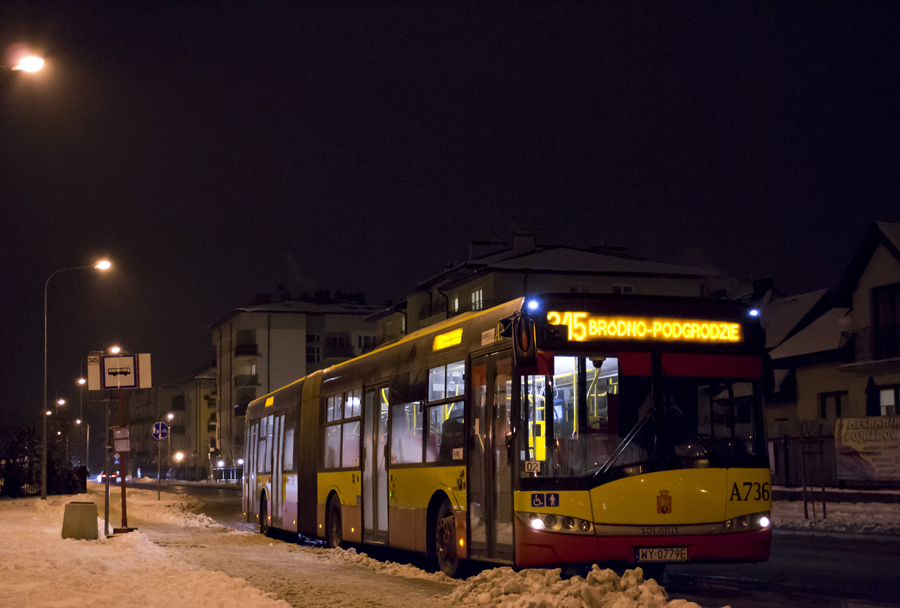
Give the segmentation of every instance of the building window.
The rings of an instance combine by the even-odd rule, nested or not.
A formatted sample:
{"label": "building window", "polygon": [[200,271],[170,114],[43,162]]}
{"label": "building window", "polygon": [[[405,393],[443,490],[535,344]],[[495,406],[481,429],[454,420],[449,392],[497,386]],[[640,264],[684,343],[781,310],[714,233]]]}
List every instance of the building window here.
{"label": "building window", "polygon": [[879,387],[879,391],[881,411],[881,416],[886,416],[897,415],[900,411],[900,385],[886,386]]}
{"label": "building window", "polygon": [[875,353],[877,359],[893,358],[900,355],[900,283],[873,288],[874,320]]}
{"label": "building window", "polygon": [[457,295],[453,295],[451,299],[451,312],[455,312],[454,313],[459,311],[459,296]]}
{"label": "building window", "polygon": [[185,397],[183,394],[172,397],[171,404],[171,409],[174,411],[184,411],[186,408],[185,401]]}
{"label": "building window", "polygon": [[358,335],[358,347],[364,349],[369,349],[374,347],[376,343],[375,335]]}
{"label": "building window", "polygon": [[317,345],[312,345],[308,344],[306,348],[306,361],[311,363],[315,363],[320,362],[322,357],[321,352],[321,346]]}
{"label": "building window", "polygon": [[471,292],[470,301],[472,311],[478,311],[483,309],[483,292],[480,288]]}
{"label": "building window", "polygon": [[306,339],[307,343],[320,343],[321,339],[321,335],[319,334],[307,334]]}
{"label": "building window", "polygon": [[842,407],[846,407],[848,396],[847,390],[838,392],[820,393],[819,397],[820,413],[820,418],[829,421],[833,421],[842,416]]}
{"label": "building window", "polygon": [[633,293],[633,285],[627,284],[614,284],[612,287],[612,294],[629,294]]}

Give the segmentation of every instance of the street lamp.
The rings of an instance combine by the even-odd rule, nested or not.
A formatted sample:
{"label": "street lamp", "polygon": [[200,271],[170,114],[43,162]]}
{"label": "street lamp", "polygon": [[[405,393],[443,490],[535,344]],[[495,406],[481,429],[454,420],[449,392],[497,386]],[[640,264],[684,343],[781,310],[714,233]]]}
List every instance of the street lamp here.
{"label": "street lamp", "polygon": [[16,65],[11,68],[13,70],[18,70],[28,72],[36,72],[40,70],[44,67],[44,61],[42,58],[34,56],[25,56]]}
{"label": "street lamp", "polygon": [[[94,268],[100,270],[107,270],[111,267],[111,263],[107,260],[103,260],[94,265],[88,265],[57,270],[50,274],[45,283],[44,296],[44,391],[43,398],[44,409],[48,416],[49,412],[47,405],[47,394],[48,390],[47,379],[47,349],[48,305],[48,289],[50,280],[56,275],[60,273]],[[46,501],[47,493],[47,417],[44,415],[42,427],[41,462],[41,499]]]}

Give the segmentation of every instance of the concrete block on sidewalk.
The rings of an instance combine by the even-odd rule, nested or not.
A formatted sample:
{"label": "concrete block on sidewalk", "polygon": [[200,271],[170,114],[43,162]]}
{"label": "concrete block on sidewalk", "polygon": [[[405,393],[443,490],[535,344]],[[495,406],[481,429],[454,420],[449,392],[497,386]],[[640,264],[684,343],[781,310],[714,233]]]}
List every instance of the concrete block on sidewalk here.
{"label": "concrete block on sidewalk", "polygon": [[98,540],[98,515],[96,503],[88,502],[70,502],[65,505],[64,519],[62,530],[62,538],[71,538],[91,540]]}

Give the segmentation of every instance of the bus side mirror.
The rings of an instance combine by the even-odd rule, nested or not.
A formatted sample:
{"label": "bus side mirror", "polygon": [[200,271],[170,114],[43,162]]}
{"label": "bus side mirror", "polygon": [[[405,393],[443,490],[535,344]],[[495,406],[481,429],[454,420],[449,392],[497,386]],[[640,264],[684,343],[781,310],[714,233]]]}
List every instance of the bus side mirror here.
{"label": "bus side mirror", "polygon": [[514,355],[516,366],[520,368],[530,368],[537,366],[537,354],[535,340],[535,324],[533,320],[523,314],[519,314],[513,320],[512,326],[513,332]]}

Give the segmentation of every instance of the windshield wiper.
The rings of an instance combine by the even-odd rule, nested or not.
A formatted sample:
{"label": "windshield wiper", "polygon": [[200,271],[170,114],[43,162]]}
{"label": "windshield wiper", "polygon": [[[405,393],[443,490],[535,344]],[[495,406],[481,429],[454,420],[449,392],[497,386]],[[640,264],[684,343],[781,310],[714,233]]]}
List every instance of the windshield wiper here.
{"label": "windshield wiper", "polygon": [[603,466],[594,474],[593,478],[596,479],[606,474],[612,467],[615,462],[621,455],[624,451],[634,440],[637,435],[647,423],[654,415],[653,411],[649,409],[641,418],[623,440]]}

